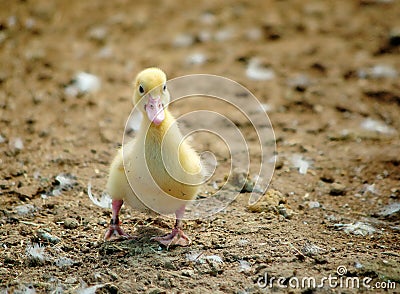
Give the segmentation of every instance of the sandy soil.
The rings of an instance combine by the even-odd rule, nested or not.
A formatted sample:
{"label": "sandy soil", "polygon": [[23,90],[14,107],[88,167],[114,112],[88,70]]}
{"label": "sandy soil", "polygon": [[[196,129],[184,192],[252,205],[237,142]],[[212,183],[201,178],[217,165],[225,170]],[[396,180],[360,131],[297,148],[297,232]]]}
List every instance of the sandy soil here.
{"label": "sandy soil", "polygon": [[[306,276],[319,280],[324,277],[371,279],[370,286],[396,287],[400,291],[399,199],[400,195],[400,91],[399,74],[400,6],[398,1],[365,0],[361,1],[229,1],[219,4],[215,1],[145,1],[47,1],[43,0],[13,1],[1,0],[0,16],[0,293],[259,293],[270,291],[269,286],[262,287],[266,274],[275,292],[362,292],[368,289],[346,289],[345,285],[332,288],[326,282],[322,288],[303,287],[284,289],[270,277],[284,277],[286,287]],[[108,166],[122,140],[124,126],[131,109],[132,82],[137,72],[148,66],[159,66],[172,78],[194,73],[206,73],[224,76],[245,85],[265,105],[275,131],[278,155],[276,169],[268,191],[257,207],[248,207],[249,193],[242,193],[225,211],[206,219],[186,221],[185,228],[194,241],[188,248],[161,248],[149,237],[167,231],[173,223],[169,218],[149,216],[124,207],[121,216],[125,230],[140,236],[137,240],[107,243],[101,240],[110,219],[110,211],[95,206],[87,196],[87,185],[91,178],[96,194],[104,190]],[[79,71],[98,76],[102,87],[94,93],[75,93],[73,79]],[[245,69],[258,58],[264,72],[273,73],[272,79],[256,80]],[[226,173],[219,170],[213,177],[223,182]],[[299,165],[308,166],[305,174],[300,173]]]}

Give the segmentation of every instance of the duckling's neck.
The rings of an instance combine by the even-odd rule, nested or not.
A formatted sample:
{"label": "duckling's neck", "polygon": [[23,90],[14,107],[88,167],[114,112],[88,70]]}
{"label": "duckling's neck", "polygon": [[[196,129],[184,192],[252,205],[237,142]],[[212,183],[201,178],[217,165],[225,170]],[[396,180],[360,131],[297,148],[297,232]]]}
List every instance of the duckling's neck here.
{"label": "duckling's neck", "polygon": [[163,121],[158,125],[151,123],[149,128],[149,132],[154,132],[160,135],[161,138],[165,135],[168,129],[172,124],[174,121],[174,119],[171,113],[166,109],[164,110],[165,116],[165,117]]}
{"label": "duckling's neck", "polygon": [[152,123],[145,119],[143,120],[141,128],[142,131],[141,134],[144,138],[150,139],[153,141],[161,142],[163,139],[168,130],[172,127],[173,127],[175,119],[174,118],[170,112],[166,109],[164,110],[165,116],[165,117],[163,121],[158,125]]}

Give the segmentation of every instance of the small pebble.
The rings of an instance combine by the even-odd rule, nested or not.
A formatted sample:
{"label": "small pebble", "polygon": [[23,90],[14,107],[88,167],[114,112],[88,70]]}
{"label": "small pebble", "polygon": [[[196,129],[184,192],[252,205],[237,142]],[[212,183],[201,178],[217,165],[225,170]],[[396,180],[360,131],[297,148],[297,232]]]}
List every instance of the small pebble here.
{"label": "small pebble", "polygon": [[332,183],[331,186],[329,194],[333,196],[341,196],[346,194],[346,186],[342,184],[338,183]]}
{"label": "small pebble", "polygon": [[103,47],[98,51],[96,55],[100,58],[103,59],[111,58],[113,55],[113,50],[112,48],[108,46],[105,46]]}
{"label": "small pebble", "polygon": [[103,226],[108,224],[108,221],[104,219],[99,219],[97,223],[98,224]]}
{"label": "small pebble", "polygon": [[289,220],[293,216],[294,212],[289,208],[285,206],[286,202],[286,199],[281,192],[273,189],[268,189],[264,195],[257,202],[253,204],[248,207],[249,211],[255,213],[272,213],[276,214],[278,213]]}
{"label": "small pebble", "polygon": [[260,62],[256,59],[251,59],[249,63],[246,70],[246,75],[249,79],[259,81],[264,81],[271,80],[275,78],[275,74],[273,70],[273,69],[264,66],[260,64]]}
{"label": "small pebble", "polygon": [[25,28],[29,30],[33,30],[36,24],[36,21],[32,18],[28,18],[27,20],[26,18],[25,24]]}
{"label": "small pebble", "polygon": [[72,218],[68,218],[64,220],[64,228],[69,229],[74,229],[78,227],[79,225],[78,221],[76,219]]}
{"label": "small pebble", "polygon": [[255,184],[253,180],[249,179],[247,179],[243,188],[241,192],[252,192],[254,188]]}
{"label": "small pebble", "polygon": [[300,92],[304,92],[312,83],[312,82],[308,76],[304,74],[300,74],[292,78],[288,79],[287,84],[291,87],[295,89]]}
{"label": "small pebble", "polygon": [[237,271],[242,272],[247,272],[251,270],[251,265],[248,261],[244,260],[239,260],[239,270]]}
{"label": "small pebble", "polygon": [[67,191],[72,189],[76,184],[77,183],[76,178],[74,175],[67,173],[60,173],[62,174],[58,174],[55,178],[57,184],[51,193],[52,196],[59,196],[61,195],[63,191]]}
{"label": "small pebble", "polygon": [[208,12],[204,12],[200,17],[201,24],[202,23],[207,25],[211,25],[215,23],[217,18],[216,17],[213,13]]}
{"label": "small pebble", "polygon": [[194,277],[195,273],[194,270],[189,269],[185,269],[181,271],[181,273],[183,276],[190,277]]}
{"label": "small pebble", "polygon": [[308,168],[310,167],[310,163],[304,159],[303,159],[301,155],[297,154],[294,154],[291,158],[291,160],[293,167],[298,168],[299,173],[302,174],[307,174]]}
{"label": "small pebble", "polygon": [[362,195],[367,195],[369,194],[373,195],[377,195],[379,194],[377,188],[376,189],[375,184],[365,184],[362,189],[361,191]]}
{"label": "small pebble", "polygon": [[400,27],[399,27],[392,29],[389,36],[389,45],[394,47],[399,46],[400,46]]}
{"label": "small pebble", "polygon": [[394,67],[387,65],[375,65],[375,66],[368,68],[364,69],[360,69],[358,72],[358,77],[361,79],[383,79],[388,78],[393,79],[398,77],[398,73],[396,69]]}
{"label": "small pebble", "polygon": [[13,16],[8,17],[7,21],[7,25],[10,27],[14,27],[17,23],[17,19],[15,15],[11,15]]}
{"label": "small pebble", "polygon": [[62,257],[58,258],[55,262],[56,266],[60,267],[61,268],[65,267],[69,267],[73,265],[74,263],[75,262],[71,259],[66,257]]}
{"label": "small pebble", "polygon": [[208,42],[212,39],[212,36],[210,32],[208,31],[200,31],[198,34],[197,39],[201,42],[203,43]]}
{"label": "small pebble", "polygon": [[77,279],[73,277],[67,277],[64,282],[67,284],[75,284],[77,281]]}
{"label": "small pebble", "polygon": [[217,31],[215,34],[215,40],[219,42],[223,42],[227,41],[233,37],[233,30],[229,29],[224,29]]}
{"label": "small pebble", "polygon": [[375,231],[376,233],[376,229],[370,225],[366,223],[360,222],[355,222],[357,223],[345,224],[336,224],[333,226],[349,234],[350,233],[355,235],[359,235],[363,236],[372,235]]}
{"label": "small pebble", "polygon": [[320,203],[317,201],[309,201],[308,204],[309,208],[312,209],[321,207]]}
{"label": "small pebble", "polygon": [[354,266],[356,269],[360,269],[364,267],[363,266],[360,262],[356,261],[354,264]]}
{"label": "small pebble", "polygon": [[336,217],[333,215],[325,215],[324,218],[329,221],[332,222],[333,222],[337,221],[337,217]]}
{"label": "small pebble", "polygon": [[22,215],[27,215],[32,213],[36,211],[36,209],[34,205],[30,204],[26,204],[24,205],[17,206],[16,209],[15,207],[17,214],[24,216]]}
{"label": "small pebble", "polygon": [[251,40],[252,41],[260,40],[262,38],[263,34],[262,30],[259,28],[252,28],[246,31],[246,35],[247,39]]}
{"label": "small pebble", "polygon": [[210,261],[217,263],[223,263],[223,261],[221,257],[217,255],[208,255],[210,256],[206,256],[205,258]]}
{"label": "small pebble", "polygon": [[389,191],[391,191],[391,193],[390,197],[395,199],[399,199],[400,197],[400,188],[393,188]]}
{"label": "small pebble", "polygon": [[17,152],[21,151],[24,147],[24,145],[22,139],[18,137],[19,138],[14,138],[10,140],[9,145],[10,143],[10,147],[13,152]]}
{"label": "small pebble", "polygon": [[164,268],[171,270],[176,270],[176,268],[172,262],[168,260],[164,262]]}
{"label": "small pebble", "polygon": [[327,172],[326,172],[320,177],[321,181],[322,181],[326,183],[334,183],[334,177],[332,176],[333,175]]}
{"label": "small pebble", "polygon": [[286,219],[290,219],[293,215],[293,211],[291,209],[287,209],[284,204],[279,204],[278,207],[278,211],[280,215],[281,215]]}
{"label": "small pebble", "polygon": [[238,241],[238,245],[243,246],[247,245],[249,242],[249,240],[245,239],[241,239]]}
{"label": "small pebble", "polygon": [[395,202],[384,207],[378,214],[380,216],[384,218],[396,220],[400,219],[400,202]]}
{"label": "small pebble", "polygon": [[100,78],[92,74],[84,72],[79,72],[74,78],[72,84],[66,87],[65,90],[66,95],[71,96],[75,96],[75,97],[86,93],[90,93],[95,92],[99,90],[101,86],[101,83]]}
{"label": "small pebble", "polygon": [[[11,293],[15,293],[32,294],[36,294],[38,293],[35,288],[32,284],[27,284],[29,285],[20,285],[18,288],[18,290],[16,290],[13,292]],[[4,293],[9,293],[7,290]],[[0,292],[1,293],[3,293],[4,292]],[[0,290],[2,290],[1,288]]]}
{"label": "small pebble", "polygon": [[239,189],[244,190],[244,187],[247,181],[247,173],[244,169],[238,168],[234,168],[236,169],[233,169],[231,177],[231,184],[236,187],[241,188]]}
{"label": "small pebble", "polygon": [[385,134],[392,134],[396,132],[394,129],[382,122],[370,118],[366,118],[361,124],[361,127],[367,130]]}
{"label": "small pebble", "polygon": [[115,272],[111,270],[108,270],[107,272],[108,274],[114,281],[119,279],[119,275]]}
{"label": "small pebble", "polygon": [[92,28],[89,32],[89,38],[96,41],[101,42],[103,42],[105,39],[108,33],[107,28],[102,26]]}
{"label": "small pebble", "polygon": [[37,229],[37,234],[40,239],[47,241],[50,243],[55,244],[59,243],[62,240],[58,237],[54,236],[47,232],[41,229],[39,229],[38,231]]}
{"label": "small pebble", "polygon": [[173,41],[173,46],[176,47],[188,47],[194,44],[195,38],[190,34],[178,34]]}
{"label": "small pebble", "polygon": [[309,256],[314,256],[319,254],[326,250],[322,249],[324,248],[319,247],[316,245],[307,240],[303,247],[302,247],[301,251],[304,255]]}
{"label": "small pebble", "polygon": [[205,54],[201,53],[193,53],[187,57],[186,62],[189,64],[195,65],[199,65],[204,64],[207,60],[207,58]]}

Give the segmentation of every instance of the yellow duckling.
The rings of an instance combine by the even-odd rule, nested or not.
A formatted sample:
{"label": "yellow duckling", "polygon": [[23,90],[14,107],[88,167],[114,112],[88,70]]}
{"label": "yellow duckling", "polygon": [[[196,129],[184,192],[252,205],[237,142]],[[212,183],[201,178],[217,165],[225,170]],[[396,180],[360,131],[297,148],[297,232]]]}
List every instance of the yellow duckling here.
{"label": "yellow duckling", "polygon": [[134,83],[134,93],[133,100],[135,105],[143,114],[143,119],[136,137],[121,148],[111,164],[107,186],[107,191],[112,199],[112,217],[109,228],[105,234],[105,239],[109,240],[117,237],[129,237],[119,226],[119,212],[124,202],[136,209],[142,211],[153,211],[163,214],[175,213],[176,219],[175,225],[171,233],[164,236],[151,238],[167,246],[174,245],[188,246],[192,241],[182,232],[182,220],[187,202],[192,200],[196,197],[199,187],[203,180],[199,155],[185,142],[175,119],[168,110],[168,104],[170,100],[170,95],[166,86],[166,74],[158,68],[148,68],[138,74]]}

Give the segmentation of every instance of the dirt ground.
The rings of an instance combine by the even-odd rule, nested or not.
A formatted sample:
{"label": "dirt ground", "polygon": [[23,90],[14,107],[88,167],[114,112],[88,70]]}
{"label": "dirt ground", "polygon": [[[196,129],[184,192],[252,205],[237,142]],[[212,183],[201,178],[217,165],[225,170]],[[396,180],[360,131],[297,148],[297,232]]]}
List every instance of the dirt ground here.
{"label": "dirt ground", "polygon": [[[398,1],[361,0],[325,1],[286,0],[282,1],[157,1],[56,1],[38,0],[14,1],[0,0],[0,173],[0,293],[261,293],[269,291],[314,293],[367,292],[367,287],[354,288],[338,282],[349,278],[370,279],[369,286],[393,289],[375,289],[374,292],[400,292],[400,181],[400,48],[400,6]],[[96,207],[86,195],[90,178],[98,195],[105,187],[108,167],[122,139],[125,123],[131,109],[132,82],[137,72],[148,66],[159,66],[172,78],[194,73],[221,75],[236,81],[249,88],[265,107],[276,134],[277,161],[276,169],[267,193],[256,208],[247,206],[249,193],[241,193],[235,201],[222,212],[206,219],[190,220],[185,223],[185,229],[194,241],[190,247],[164,248],[149,240],[151,236],[168,231],[173,224],[171,219],[138,213],[125,207],[121,214],[124,228],[130,233],[140,235],[139,239],[109,243],[102,240],[110,218],[110,210]],[[87,72],[98,77],[101,82],[99,91],[80,94],[73,85],[77,72]],[[297,278],[314,277],[318,281],[331,276],[337,279],[336,287],[293,286]],[[273,76],[253,76],[246,70],[257,59],[262,72]],[[226,177],[222,171],[213,176],[221,182]],[[279,277],[286,278],[282,285],[276,281]]]}

